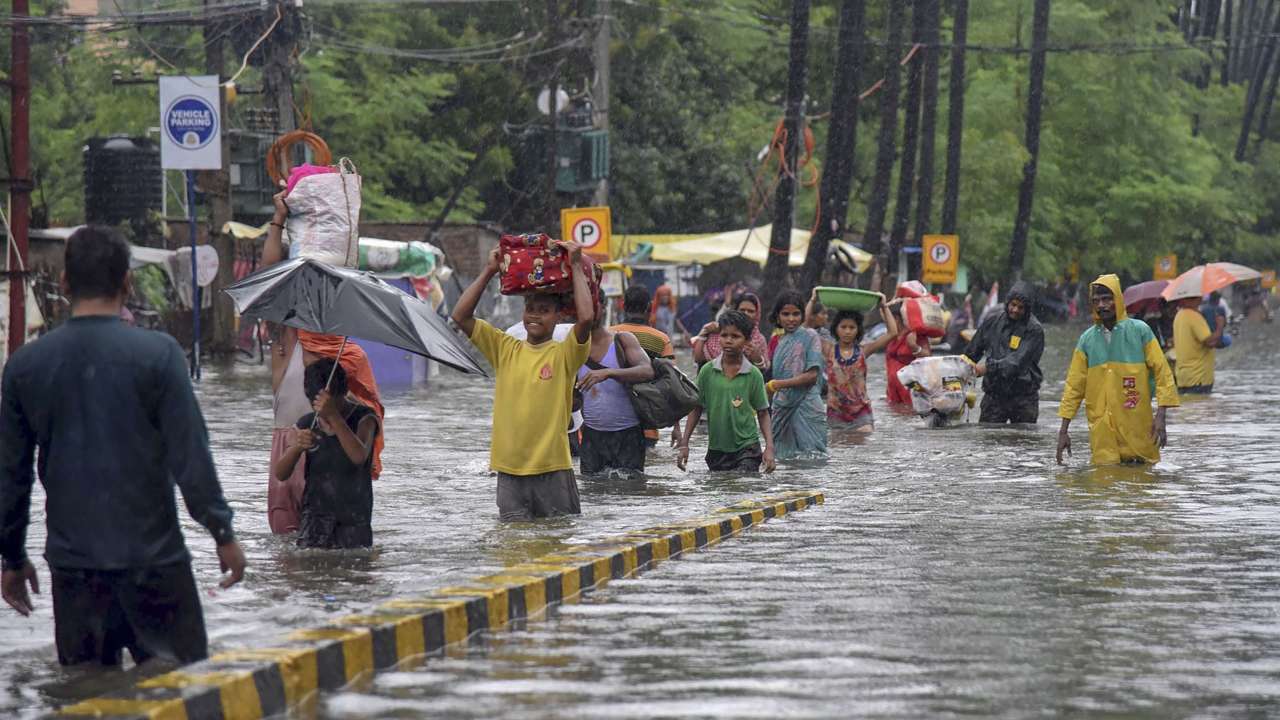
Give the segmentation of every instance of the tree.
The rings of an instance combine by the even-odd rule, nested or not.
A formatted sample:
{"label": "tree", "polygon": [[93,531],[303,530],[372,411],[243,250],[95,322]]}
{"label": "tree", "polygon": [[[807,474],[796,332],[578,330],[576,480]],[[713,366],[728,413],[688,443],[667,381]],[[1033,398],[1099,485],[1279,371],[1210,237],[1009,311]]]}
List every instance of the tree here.
{"label": "tree", "polygon": [[1026,117],[1026,149],[1029,156],[1023,170],[1023,180],[1019,193],[1018,206],[1012,242],[1010,248],[1007,276],[1010,280],[1020,280],[1022,276],[1034,197],[1036,174],[1040,151],[1040,133],[1050,9],[1050,0],[1036,0],[1033,27],[1029,88]]}
{"label": "tree", "polygon": [[923,41],[925,45],[922,61],[923,79],[920,142],[919,175],[917,181],[916,218],[912,244],[921,245],[922,236],[929,231],[931,226],[938,102],[940,44],[940,15],[939,0],[924,0],[923,10],[925,15]]}
{"label": "tree", "polygon": [[909,68],[906,94],[902,152],[897,200],[895,206],[888,265],[891,272],[898,271],[898,257],[907,237],[915,176],[920,117],[922,84],[922,59],[918,50],[925,37],[928,12],[923,6],[931,0],[914,0],[912,9],[913,17],[912,41],[917,50]]}
{"label": "tree", "polygon": [[956,233],[963,138],[965,79],[965,69],[968,17],[968,0],[955,0],[952,39],[951,70],[948,98],[949,110],[946,170],[941,230],[944,235]]}
{"label": "tree", "polygon": [[880,126],[878,134],[876,164],[868,208],[868,215],[863,238],[864,249],[878,257],[881,252],[885,217],[888,206],[893,167],[897,153],[896,137],[900,89],[900,54],[902,50],[902,38],[905,21],[905,2],[889,2],[888,16],[887,47],[884,63],[884,76],[879,105]]}
{"label": "tree", "polygon": [[793,225],[793,203],[796,191],[798,159],[805,119],[804,114],[808,53],[809,15],[810,9],[809,0],[792,0],[790,24],[790,48],[783,145],[784,161],[776,192],[771,242],[764,273],[763,301],[766,307],[771,307],[773,300],[785,285],[790,251],[790,243]]}
{"label": "tree", "polygon": [[806,292],[816,285],[826,262],[830,239],[842,237],[846,228],[850,189],[854,170],[859,101],[858,96],[864,30],[865,0],[844,0],[841,5],[835,79],[833,83],[831,110],[825,168],[821,184],[822,211],[821,220],[810,242],[802,272],[801,287]]}

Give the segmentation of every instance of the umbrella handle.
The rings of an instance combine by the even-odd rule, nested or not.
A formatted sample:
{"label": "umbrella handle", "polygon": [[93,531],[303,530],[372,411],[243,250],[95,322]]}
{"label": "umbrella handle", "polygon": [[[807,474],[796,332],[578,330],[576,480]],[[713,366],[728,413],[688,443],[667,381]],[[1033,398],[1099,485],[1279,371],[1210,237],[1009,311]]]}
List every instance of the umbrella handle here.
{"label": "umbrella handle", "polygon": [[[330,387],[334,376],[339,365],[341,356],[347,343],[348,337],[344,336],[334,361],[334,367],[332,368],[324,389],[327,391]],[[313,430],[316,428],[318,420],[318,413],[314,413],[310,429]],[[313,451],[317,448],[313,445],[310,451]]]}

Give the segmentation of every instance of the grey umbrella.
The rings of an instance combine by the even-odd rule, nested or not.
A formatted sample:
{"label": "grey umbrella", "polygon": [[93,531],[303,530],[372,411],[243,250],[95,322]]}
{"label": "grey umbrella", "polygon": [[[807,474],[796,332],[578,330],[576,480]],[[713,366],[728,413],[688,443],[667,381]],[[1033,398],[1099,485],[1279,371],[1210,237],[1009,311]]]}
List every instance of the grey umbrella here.
{"label": "grey umbrella", "polygon": [[241,315],[319,333],[371,340],[421,355],[464,372],[485,374],[462,339],[430,306],[367,272],[333,266],[308,258],[295,258],[267,267],[225,288]]}

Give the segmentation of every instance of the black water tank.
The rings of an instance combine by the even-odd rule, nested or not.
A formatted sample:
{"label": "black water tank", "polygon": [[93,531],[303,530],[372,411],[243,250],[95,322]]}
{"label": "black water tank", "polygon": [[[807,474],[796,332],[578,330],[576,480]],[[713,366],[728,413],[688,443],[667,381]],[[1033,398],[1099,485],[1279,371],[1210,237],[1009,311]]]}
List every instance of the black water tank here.
{"label": "black water tank", "polygon": [[163,178],[158,145],[147,137],[111,136],[104,138],[91,138],[84,148],[85,212],[87,222],[115,225],[123,221],[145,219],[149,210],[159,212],[162,207]]}

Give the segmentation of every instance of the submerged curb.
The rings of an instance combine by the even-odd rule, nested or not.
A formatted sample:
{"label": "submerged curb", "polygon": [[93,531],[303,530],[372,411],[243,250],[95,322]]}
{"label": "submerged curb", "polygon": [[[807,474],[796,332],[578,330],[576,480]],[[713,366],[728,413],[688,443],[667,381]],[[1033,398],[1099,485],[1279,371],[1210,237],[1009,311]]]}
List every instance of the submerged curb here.
{"label": "submerged curb", "polygon": [[394,600],[378,606],[368,613],[341,618],[325,627],[291,632],[270,648],[233,650],[106,695],[61,708],[55,717],[95,717],[116,720],[257,720],[286,712],[320,690],[339,690],[365,674],[394,667],[404,660],[441,650],[484,630],[500,630],[512,621],[529,618],[613,579],[627,577],[669,559],[716,543],[754,525],[825,501],[821,492],[799,491],[724,507],[706,517],[632,532],[596,543],[574,546],[420,598]]}

